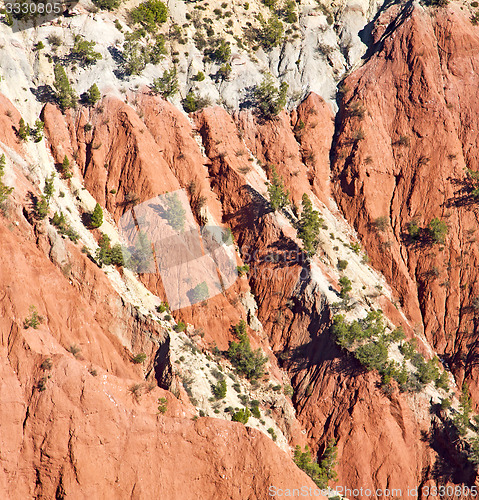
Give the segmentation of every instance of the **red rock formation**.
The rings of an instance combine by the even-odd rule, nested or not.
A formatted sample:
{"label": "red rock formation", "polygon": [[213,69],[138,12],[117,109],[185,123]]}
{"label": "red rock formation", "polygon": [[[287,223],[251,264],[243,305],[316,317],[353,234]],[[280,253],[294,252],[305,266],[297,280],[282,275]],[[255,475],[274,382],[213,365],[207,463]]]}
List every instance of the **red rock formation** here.
{"label": "red rock formation", "polygon": [[[478,250],[474,240],[478,229],[475,203],[467,187],[465,167],[477,170],[477,101],[471,89],[479,84],[474,68],[478,61],[479,33],[464,13],[456,6],[433,10],[408,5],[392,7],[379,19],[369,61],[345,80],[341,114],[342,122],[335,145],[334,186],[335,195],[346,216],[359,232],[373,262],[396,289],[401,303],[413,324],[424,327],[426,337],[451,365],[460,383],[464,377],[470,381],[476,405],[478,401],[478,375],[475,367],[477,326],[472,300],[479,295],[477,268]],[[408,236],[408,224],[415,219],[424,229],[435,216],[441,218],[450,227],[444,244],[433,244],[425,231],[417,243]],[[375,220],[384,216],[391,226],[380,229],[374,227]]]}

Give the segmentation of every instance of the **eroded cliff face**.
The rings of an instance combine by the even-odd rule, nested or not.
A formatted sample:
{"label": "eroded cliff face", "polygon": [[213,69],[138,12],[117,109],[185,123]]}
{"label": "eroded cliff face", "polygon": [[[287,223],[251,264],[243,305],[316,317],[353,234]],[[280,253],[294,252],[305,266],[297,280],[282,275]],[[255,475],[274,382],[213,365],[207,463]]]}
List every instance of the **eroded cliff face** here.
{"label": "eroded cliff face", "polygon": [[[399,302],[419,332],[424,327],[424,333],[435,349],[450,365],[459,382],[468,380],[477,405],[477,374],[475,369],[477,325],[473,301],[479,292],[476,272],[478,253],[476,241],[477,212],[465,168],[477,169],[477,126],[476,99],[471,89],[477,85],[476,65],[479,34],[467,15],[454,5],[432,12],[416,5],[390,8],[378,21],[370,57],[364,66],[345,80],[339,127],[333,152],[334,194],[346,216],[356,228],[375,266],[382,271],[396,291]],[[448,231],[444,242],[433,243],[426,226],[436,217],[447,223]],[[413,222],[424,229],[418,238],[411,237],[409,226]]]}
{"label": "eroded cliff face", "polygon": [[[8,210],[0,217],[1,371],[2,460],[0,487],[13,498],[82,496],[189,498],[267,498],[268,486],[293,487],[315,484],[291,462],[291,446],[308,444],[319,460],[331,439],[337,442],[337,484],[352,488],[410,488],[435,484],[475,484],[477,470],[466,461],[439,403],[446,395],[430,385],[423,394],[400,393],[395,383],[385,388],[377,372],[367,372],[351,355],[337,347],[330,333],[331,319],[340,306],[338,260],[348,259],[354,299],[345,311],[350,319],[364,318],[369,310],[382,309],[391,325],[402,325],[408,337],[416,337],[427,358],[438,353],[460,386],[467,379],[477,405],[476,334],[474,300],[479,293],[475,271],[477,216],[464,168],[475,168],[477,119],[475,108],[477,30],[458,6],[432,10],[410,3],[389,6],[374,23],[366,61],[343,82],[338,116],[329,102],[312,92],[297,106],[268,121],[251,109],[229,110],[213,105],[189,116],[142,86],[119,93],[108,56],[103,67],[107,83],[100,104],[62,112],[50,102],[41,109],[47,143],[21,142],[18,137],[20,114],[8,99],[0,95],[0,146],[7,156],[6,183],[15,187]],[[250,270],[222,294],[171,314],[189,325],[186,333],[173,332],[171,320],[156,308],[167,297],[159,275],[137,274],[119,266],[100,266],[95,256],[101,231],[118,239],[117,222],[135,204],[180,188],[186,189],[196,222],[232,228],[238,266],[248,264]],[[359,27],[372,18],[379,6],[373,1],[351,6],[338,1],[327,5],[336,22],[328,27],[327,13],[305,9],[300,20],[307,38],[257,57],[296,86],[309,83],[326,93],[334,80],[358,62],[364,48],[358,42]],[[267,190],[274,164],[297,208],[306,193],[323,216],[318,254],[313,260],[306,257],[296,231],[297,210],[272,211]],[[239,381],[220,353],[236,337],[231,327],[245,318],[253,347],[261,347],[268,358],[267,375],[256,384]],[[57,177],[50,215],[62,209],[79,234],[79,245],[61,237],[48,218],[40,222],[32,210],[47,177],[67,156],[74,178]],[[263,418],[249,423],[261,431],[232,422],[227,403],[210,402],[214,370],[225,372],[230,394],[240,388],[247,400],[259,399]],[[250,63],[236,54],[233,77],[220,88],[207,91],[234,104]],[[434,244],[425,228],[434,216],[446,220],[449,230],[444,243]],[[317,62],[304,40],[319,33],[333,48]],[[97,201],[103,207],[105,222],[98,231],[84,224]],[[192,48],[185,84],[183,59],[180,65],[180,82],[185,89],[199,56]],[[23,327],[34,306],[43,320],[36,329]],[[417,239],[411,238],[407,229],[413,220],[423,229]],[[273,393],[292,383],[293,398]],[[357,234],[376,270],[372,269],[357,245]],[[315,74],[325,65],[330,73],[325,84]],[[145,364],[132,364],[133,355],[146,353]],[[173,15],[180,20],[185,13],[175,2]],[[277,445],[267,435],[268,426],[278,434]],[[453,409],[458,408],[451,379]],[[233,409],[240,401],[235,394],[230,400]],[[164,396],[166,414],[157,407]],[[292,59],[301,46],[299,65]],[[91,18],[86,31],[96,32]],[[318,67],[305,68],[314,59]]]}

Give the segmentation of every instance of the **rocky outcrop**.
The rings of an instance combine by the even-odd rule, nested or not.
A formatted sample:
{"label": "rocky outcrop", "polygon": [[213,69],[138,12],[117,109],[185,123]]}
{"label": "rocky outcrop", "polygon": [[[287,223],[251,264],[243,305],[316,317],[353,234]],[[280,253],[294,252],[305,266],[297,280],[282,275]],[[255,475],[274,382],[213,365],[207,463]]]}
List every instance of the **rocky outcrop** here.
{"label": "rocky outcrop", "polygon": [[[439,354],[453,370],[459,382],[465,379],[470,382],[476,405],[478,400],[477,384],[478,376],[475,368],[477,327],[474,300],[479,294],[476,262],[479,257],[475,237],[477,230],[476,202],[472,196],[465,168],[477,169],[477,117],[475,99],[470,89],[478,83],[473,68],[477,61],[479,34],[466,15],[455,5],[431,11],[416,5],[393,6],[378,19],[369,61],[344,81],[340,123],[334,150],[334,192],[339,204],[360,235],[374,264],[381,270],[396,290],[399,301],[418,331],[422,330]],[[435,243],[426,228],[433,218],[439,218],[449,227],[444,242]],[[408,227],[413,222],[423,229],[417,238],[412,237]]]}

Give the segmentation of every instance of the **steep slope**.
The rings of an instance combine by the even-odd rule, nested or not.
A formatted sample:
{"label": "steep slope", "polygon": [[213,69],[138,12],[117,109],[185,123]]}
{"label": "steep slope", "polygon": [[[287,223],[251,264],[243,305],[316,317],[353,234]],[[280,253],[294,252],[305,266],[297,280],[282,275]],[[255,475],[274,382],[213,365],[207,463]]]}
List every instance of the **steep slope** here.
{"label": "steep slope", "polygon": [[[344,81],[340,123],[334,150],[334,193],[346,216],[358,231],[371,259],[393,285],[399,300],[411,321],[427,338],[450,366],[459,381],[468,380],[477,405],[477,325],[474,299],[479,295],[477,269],[478,250],[475,235],[478,229],[476,204],[465,169],[477,170],[477,104],[472,88],[478,85],[476,73],[479,33],[464,12],[454,5],[433,11],[408,5],[391,7],[379,20],[370,57],[366,64]],[[427,227],[435,217],[449,226],[443,243],[440,235],[435,239]],[[423,229],[418,232],[412,223]]]}

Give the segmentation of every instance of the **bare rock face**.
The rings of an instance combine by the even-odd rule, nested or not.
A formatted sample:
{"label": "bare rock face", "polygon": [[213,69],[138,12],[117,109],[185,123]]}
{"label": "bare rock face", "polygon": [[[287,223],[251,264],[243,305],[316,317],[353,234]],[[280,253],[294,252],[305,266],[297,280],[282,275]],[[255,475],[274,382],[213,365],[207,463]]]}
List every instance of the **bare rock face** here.
{"label": "bare rock face", "polygon": [[[476,264],[479,255],[475,239],[477,230],[476,203],[471,194],[465,168],[476,169],[478,117],[476,99],[470,89],[477,85],[477,74],[472,69],[477,62],[478,31],[456,5],[430,12],[416,5],[390,8],[378,21],[369,61],[345,80],[343,102],[340,112],[342,119],[334,150],[334,192],[340,206],[358,231],[374,263],[394,286],[400,302],[413,324],[423,325],[425,334],[437,351],[451,366],[459,381],[468,379],[477,405],[477,373],[471,360],[477,355],[474,338],[477,334],[473,301],[479,294]],[[444,240],[436,242],[426,228],[433,218],[440,218],[449,228]],[[409,228],[412,222],[423,228],[417,239]]]}

